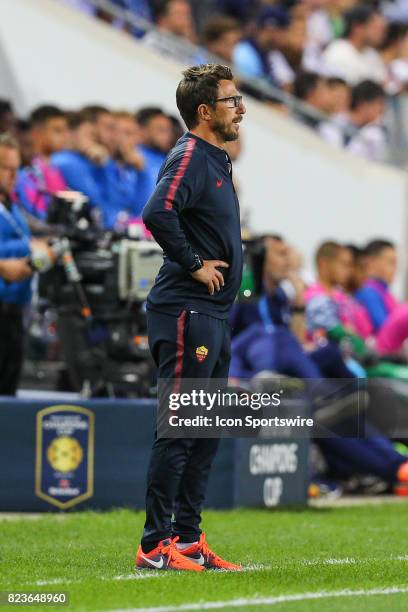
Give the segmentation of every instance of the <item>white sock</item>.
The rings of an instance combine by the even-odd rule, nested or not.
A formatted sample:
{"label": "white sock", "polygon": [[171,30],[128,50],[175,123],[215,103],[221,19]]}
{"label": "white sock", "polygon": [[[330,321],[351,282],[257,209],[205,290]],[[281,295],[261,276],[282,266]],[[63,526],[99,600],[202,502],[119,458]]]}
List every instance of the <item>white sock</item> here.
{"label": "white sock", "polygon": [[177,542],[176,545],[177,549],[180,550],[184,550],[192,546],[193,545],[198,543],[198,541],[194,541],[196,542],[186,543],[181,543]]}

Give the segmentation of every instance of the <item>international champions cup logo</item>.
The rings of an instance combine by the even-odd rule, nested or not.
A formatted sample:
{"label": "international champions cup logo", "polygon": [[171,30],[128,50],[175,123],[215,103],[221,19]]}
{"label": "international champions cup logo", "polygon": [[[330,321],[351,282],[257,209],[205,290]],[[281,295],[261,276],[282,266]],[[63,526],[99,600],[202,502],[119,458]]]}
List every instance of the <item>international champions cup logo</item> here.
{"label": "international champions cup logo", "polygon": [[55,406],[38,411],[37,417],[36,468],[36,478],[35,489],[36,495],[58,508],[67,509],[93,496],[94,462],[94,415],[92,411],[78,406]]}

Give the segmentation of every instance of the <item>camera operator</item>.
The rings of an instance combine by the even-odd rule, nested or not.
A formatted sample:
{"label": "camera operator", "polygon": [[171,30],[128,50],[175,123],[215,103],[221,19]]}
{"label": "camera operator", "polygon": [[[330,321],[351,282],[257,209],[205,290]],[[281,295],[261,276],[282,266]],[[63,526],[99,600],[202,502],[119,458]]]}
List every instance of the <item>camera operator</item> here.
{"label": "camera operator", "polygon": [[29,264],[29,259],[32,247],[39,248],[43,243],[31,241],[30,232],[17,204],[13,203],[12,198],[16,177],[20,164],[20,156],[17,141],[8,133],[0,135],[0,395],[14,395],[17,387],[23,360],[23,310],[31,302],[31,282],[32,270]]}

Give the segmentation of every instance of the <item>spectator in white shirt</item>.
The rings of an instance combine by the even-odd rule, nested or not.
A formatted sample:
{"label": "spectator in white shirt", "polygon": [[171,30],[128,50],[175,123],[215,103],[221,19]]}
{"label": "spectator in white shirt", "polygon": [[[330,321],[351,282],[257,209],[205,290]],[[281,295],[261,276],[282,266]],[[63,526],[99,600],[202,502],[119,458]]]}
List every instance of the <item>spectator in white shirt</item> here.
{"label": "spectator in white shirt", "polygon": [[[303,102],[307,104],[320,113],[328,113],[330,110],[330,94],[326,79],[317,73],[304,71],[297,74],[294,84],[294,95]],[[319,115],[311,116],[301,113],[296,113],[296,118],[309,127],[315,129],[321,121]]]}
{"label": "spectator in white shirt", "polygon": [[331,77],[327,79],[327,84],[329,92],[330,106],[329,111],[330,119],[322,122],[318,125],[317,130],[320,136],[327,142],[333,145],[341,148],[345,145],[346,131],[349,124],[348,114],[351,102],[351,89],[344,80],[337,77]]}
{"label": "spectator in white shirt", "polygon": [[386,89],[387,94],[391,95],[395,95],[406,89],[408,85],[408,25],[401,23],[391,23],[388,30],[387,36],[381,48],[380,52],[382,59],[386,66],[388,74]]}
{"label": "spectator in white shirt", "polygon": [[310,71],[318,71],[321,61],[321,54],[323,50],[334,38],[330,16],[327,9],[331,0],[301,0],[301,3],[309,14],[306,19],[306,41],[303,54],[302,64],[304,69]]}
{"label": "spectator in white shirt", "polygon": [[322,54],[322,63],[321,70],[328,76],[337,76],[343,78],[352,86],[365,79],[370,79],[382,84],[386,82],[387,78],[386,68],[377,50],[383,42],[387,31],[387,23],[384,17],[377,11],[365,6],[359,6],[345,13],[345,31],[344,38],[333,41]]}
{"label": "spectator in white shirt", "polygon": [[287,41],[290,22],[290,13],[280,6],[264,6],[257,15],[257,21],[251,36],[239,42],[235,47],[233,56],[235,71],[240,75],[252,79],[264,79],[276,86],[282,87],[289,86],[294,78],[293,72],[281,50],[285,45]]}
{"label": "spectator in white shirt", "polygon": [[387,160],[389,152],[387,134],[383,124],[383,120],[385,109],[385,92],[380,85],[372,81],[365,80],[352,89],[351,107],[347,117],[347,121],[339,122],[325,122],[319,126],[318,131],[322,138],[334,145],[347,149],[354,155],[370,161],[383,162]]}

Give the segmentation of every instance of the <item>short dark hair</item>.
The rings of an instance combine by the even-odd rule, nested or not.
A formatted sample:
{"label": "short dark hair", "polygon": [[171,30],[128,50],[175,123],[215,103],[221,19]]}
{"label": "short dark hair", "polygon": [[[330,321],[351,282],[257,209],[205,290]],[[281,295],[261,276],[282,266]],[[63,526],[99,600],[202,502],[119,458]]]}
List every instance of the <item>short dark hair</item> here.
{"label": "short dark hair", "polygon": [[45,123],[51,119],[65,117],[64,111],[60,108],[56,106],[52,105],[41,105],[33,110],[30,116],[30,125],[33,127],[44,125]]}
{"label": "short dark hair", "polygon": [[99,105],[88,105],[84,107],[79,111],[88,117],[88,121],[95,123],[98,119],[100,115],[105,114],[111,114],[111,111],[106,107]]}
{"label": "short dark hair", "polygon": [[204,44],[210,44],[219,40],[221,37],[230,32],[241,31],[241,26],[239,22],[235,19],[231,17],[225,16],[217,16],[208,20],[205,27],[203,35],[203,40]]}
{"label": "short dark hair", "polygon": [[339,77],[335,77],[333,76],[327,78],[327,85],[330,87],[343,86],[348,87],[348,86],[347,82],[343,79]]}
{"label": "short dark hair", "polygon": [[271,240],[274,240],[280,242],[284,242],[284,239],[282,235],[269,233],[270,234],[263,234],[256,239],[262,243],[266,243],[264,242],[269,239]]}
{"label": "short dark hair", "polygon": [[145,127],[152,119],[158,116],[165,116],[165,113],[163,109],[159,107],[144,107],[135,113],[135,118],[141,127]]}
{"label": "short dark hair", "polygon": [[17,120],[17,130],[19,134],[25,134],[29,132],[31,128],[31,126],[29,120],[21,118]]}
{"label": "short dark hair", "polygon": [[389,240],[383,239],[376,239],[371,241],[365,246],[364,251],[365,256],[376,256],[380,254],[384,250],[390,248],[395,250],[395,244]]}
{"label": "short dark hair", "polygon": [[80,111],[68,111],[67,116],[68,125],[71,130],[74,130],[84,123],[94,123],[93,118],[92,120],[91,115],[85,110]]}
{"label": "short dark hair", "polygon": [[384,40],[381,46],[381,50],[385,50],[392,46],[396,43],[400,42],[407,34],[408,30],[408,25],[404,23],[400,22],[391,22],[388,27],[386,35]]}
{"label": "short dark hair", "polygon": [[298,98],[302,100],[306,100],[311,92],[315,90],[319,82],[323,77],[317,73],[308,71],[300,71],[297,75],[294,82],[294,95]]}
{"label": "short dark hair", "polygon": [[357,245],[353,243],[349,243],[342,246],[349,251],[352,255],[354,261],[356,261],[364,255],[364,252],[362,248]]}
{"label": "short dark hair", "polygon": [[385,93],[383,88],[377,83],[373,81],[369,80],[364,80],[358,84],[352,89],[351,102],[351,109],[354,110],[361,104],[368,102],[372,102],[376,100],[381,98],[385,98]]}
{"label": "short dark hair", "polygon": [[374,8],[366,6],[358,5],[358,6],[348,11],[344,15],[344,32],[343,37],[348,38],[352,32],[354,27],[358,25],[366,24],[377,11]]}
{"label": "short dark hair", "polygon": [[218,85],[221,80],[226,80],[233,81],[234,77],[230,67],[218,64],[203,64],[205,65],[194,66],[189,68],[182,73],[184,77],[180,82],[177,88],[176,95],[177,106],[182,117],[188,129],[195,127],[198,123],[197,118],[197,109],[202,104],[206,104],[210,106],[215,106],[218,94]]}
{"label": "short dark hair", "polygon": [[338,243],[334,241],[330,240],[324,242],[320,244],[315,254],[315,261],[317,265],[322,260],[332,260],[336,258],[342,246]]}

